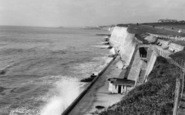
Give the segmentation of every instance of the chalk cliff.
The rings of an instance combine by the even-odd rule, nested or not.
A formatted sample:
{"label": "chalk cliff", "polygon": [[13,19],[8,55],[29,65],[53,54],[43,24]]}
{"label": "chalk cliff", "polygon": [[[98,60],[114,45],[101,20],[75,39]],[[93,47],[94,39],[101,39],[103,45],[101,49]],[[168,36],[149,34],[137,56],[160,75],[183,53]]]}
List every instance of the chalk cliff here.
{"label": "chalk cliff", "polygon": [[134,52],[134,50],[136,46],[136,42],[135,35],[133,34],[128,33],[127,28],[125,27],[115,27],[112,31],[112,33],[110,39],[110,44],[114,47],[115,51],[116,52],[120,54],[123,64],[127,67],[129,64],[131,60],[131,58]]}

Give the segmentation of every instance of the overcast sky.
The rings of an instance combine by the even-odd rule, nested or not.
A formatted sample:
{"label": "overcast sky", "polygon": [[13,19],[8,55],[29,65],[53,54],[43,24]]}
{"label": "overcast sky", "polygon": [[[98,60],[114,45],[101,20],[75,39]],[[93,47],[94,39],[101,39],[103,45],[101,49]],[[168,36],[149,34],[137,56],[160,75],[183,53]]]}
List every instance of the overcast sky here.
{"label": "overcast sky", "polygon": [[161,18],[177,19],[181,20],[185,19],[185,0],[0,0],[0,25],[11,25],[42,26],[85,26],[96,25],[115,24],[119,23],[138,22],[147,22],[156,21]]}

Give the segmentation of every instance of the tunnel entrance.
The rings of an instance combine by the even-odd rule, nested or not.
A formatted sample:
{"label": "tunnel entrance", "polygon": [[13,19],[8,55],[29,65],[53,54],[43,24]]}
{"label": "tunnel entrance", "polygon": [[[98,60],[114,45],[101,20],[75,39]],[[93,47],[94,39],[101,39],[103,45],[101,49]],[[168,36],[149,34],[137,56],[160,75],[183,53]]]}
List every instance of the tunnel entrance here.
{"label": "tunnel entrance", "polygon": [[145,47],[140,47],[139,49],[139,53],[141,58],[147,58],[147,48]]}

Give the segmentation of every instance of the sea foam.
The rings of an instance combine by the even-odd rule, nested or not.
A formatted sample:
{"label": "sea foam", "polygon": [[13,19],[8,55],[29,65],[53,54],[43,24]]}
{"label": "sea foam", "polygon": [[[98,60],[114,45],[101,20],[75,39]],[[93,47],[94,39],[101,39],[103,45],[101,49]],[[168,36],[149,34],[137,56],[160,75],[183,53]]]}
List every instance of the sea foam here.
{"label": "sea foam", "polygon": [[48,102],[43,108],[41,111],[41,115],[61,115],[61,114],[73,101],[79,94],[80,92],[80,87],[82,87],[82,83],[81,85],[76,78],[67,77],[63,77],[62,75],[62,80],[59,81],[55,83],[56,86],[54,90],[54,94],[56,94],[50,98]]}

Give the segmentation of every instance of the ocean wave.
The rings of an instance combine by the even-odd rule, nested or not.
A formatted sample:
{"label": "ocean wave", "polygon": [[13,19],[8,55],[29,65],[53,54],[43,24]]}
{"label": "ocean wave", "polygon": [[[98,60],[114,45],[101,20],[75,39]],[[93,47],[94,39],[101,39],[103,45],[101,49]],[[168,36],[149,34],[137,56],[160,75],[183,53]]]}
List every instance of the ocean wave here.
{"label": "ocean wave", "polygon": [[[45,92],[41,91],[44,90],[42,87],[38,88],[32,92],[32,96],[26,96],[30,98],[29,99],[23,100],[20,101],[22,102],[10,106],[11,110],[10,109],[9,115],[61,115],[61,114],[73,101],[79,94],[83,89],[84,83],[79,82],[79,80],[78,79],[73,77],[67,76],[57,75],[59,76],[49,76],[51,77],[50,79],[47,75],[46,78],[43,78],[42,81],[47,84],[45,87],[48,85],[52,85],[52,87],[50,86],[47,92],[43,91]],[[38,95],[36,94],[40,92],[40,94]],[[50,80],[53,82],[52,84],[50,81]],[[53,80],[54,78],[55,82]],[[1,114],[1,109],[0,112]]]}
{"label": "ocean wave", "polygon": [[62,79],[54,84],[56,85],[55,89],[48,93],[54,93],[54,96],[51,97],[47,103],[42,109],[40,113],[40,115],[61,115],[62,112],[72,103],[74,99],[78,96],[82,89],[79,89],[83,87],[82,83],[79,82],[77,78],[66,77],[62,76]]}
{"label": "ocean wave", "polygon": [[76,64],[72,67],[71,67],[74,72],[74,73],[78,74],[79,78],[85,78],[89,77],[92,73],[98,73],[110,62],[111,58],[109,57],[95,57],[90,60],[90,61],[82,63],[78,63]]}

